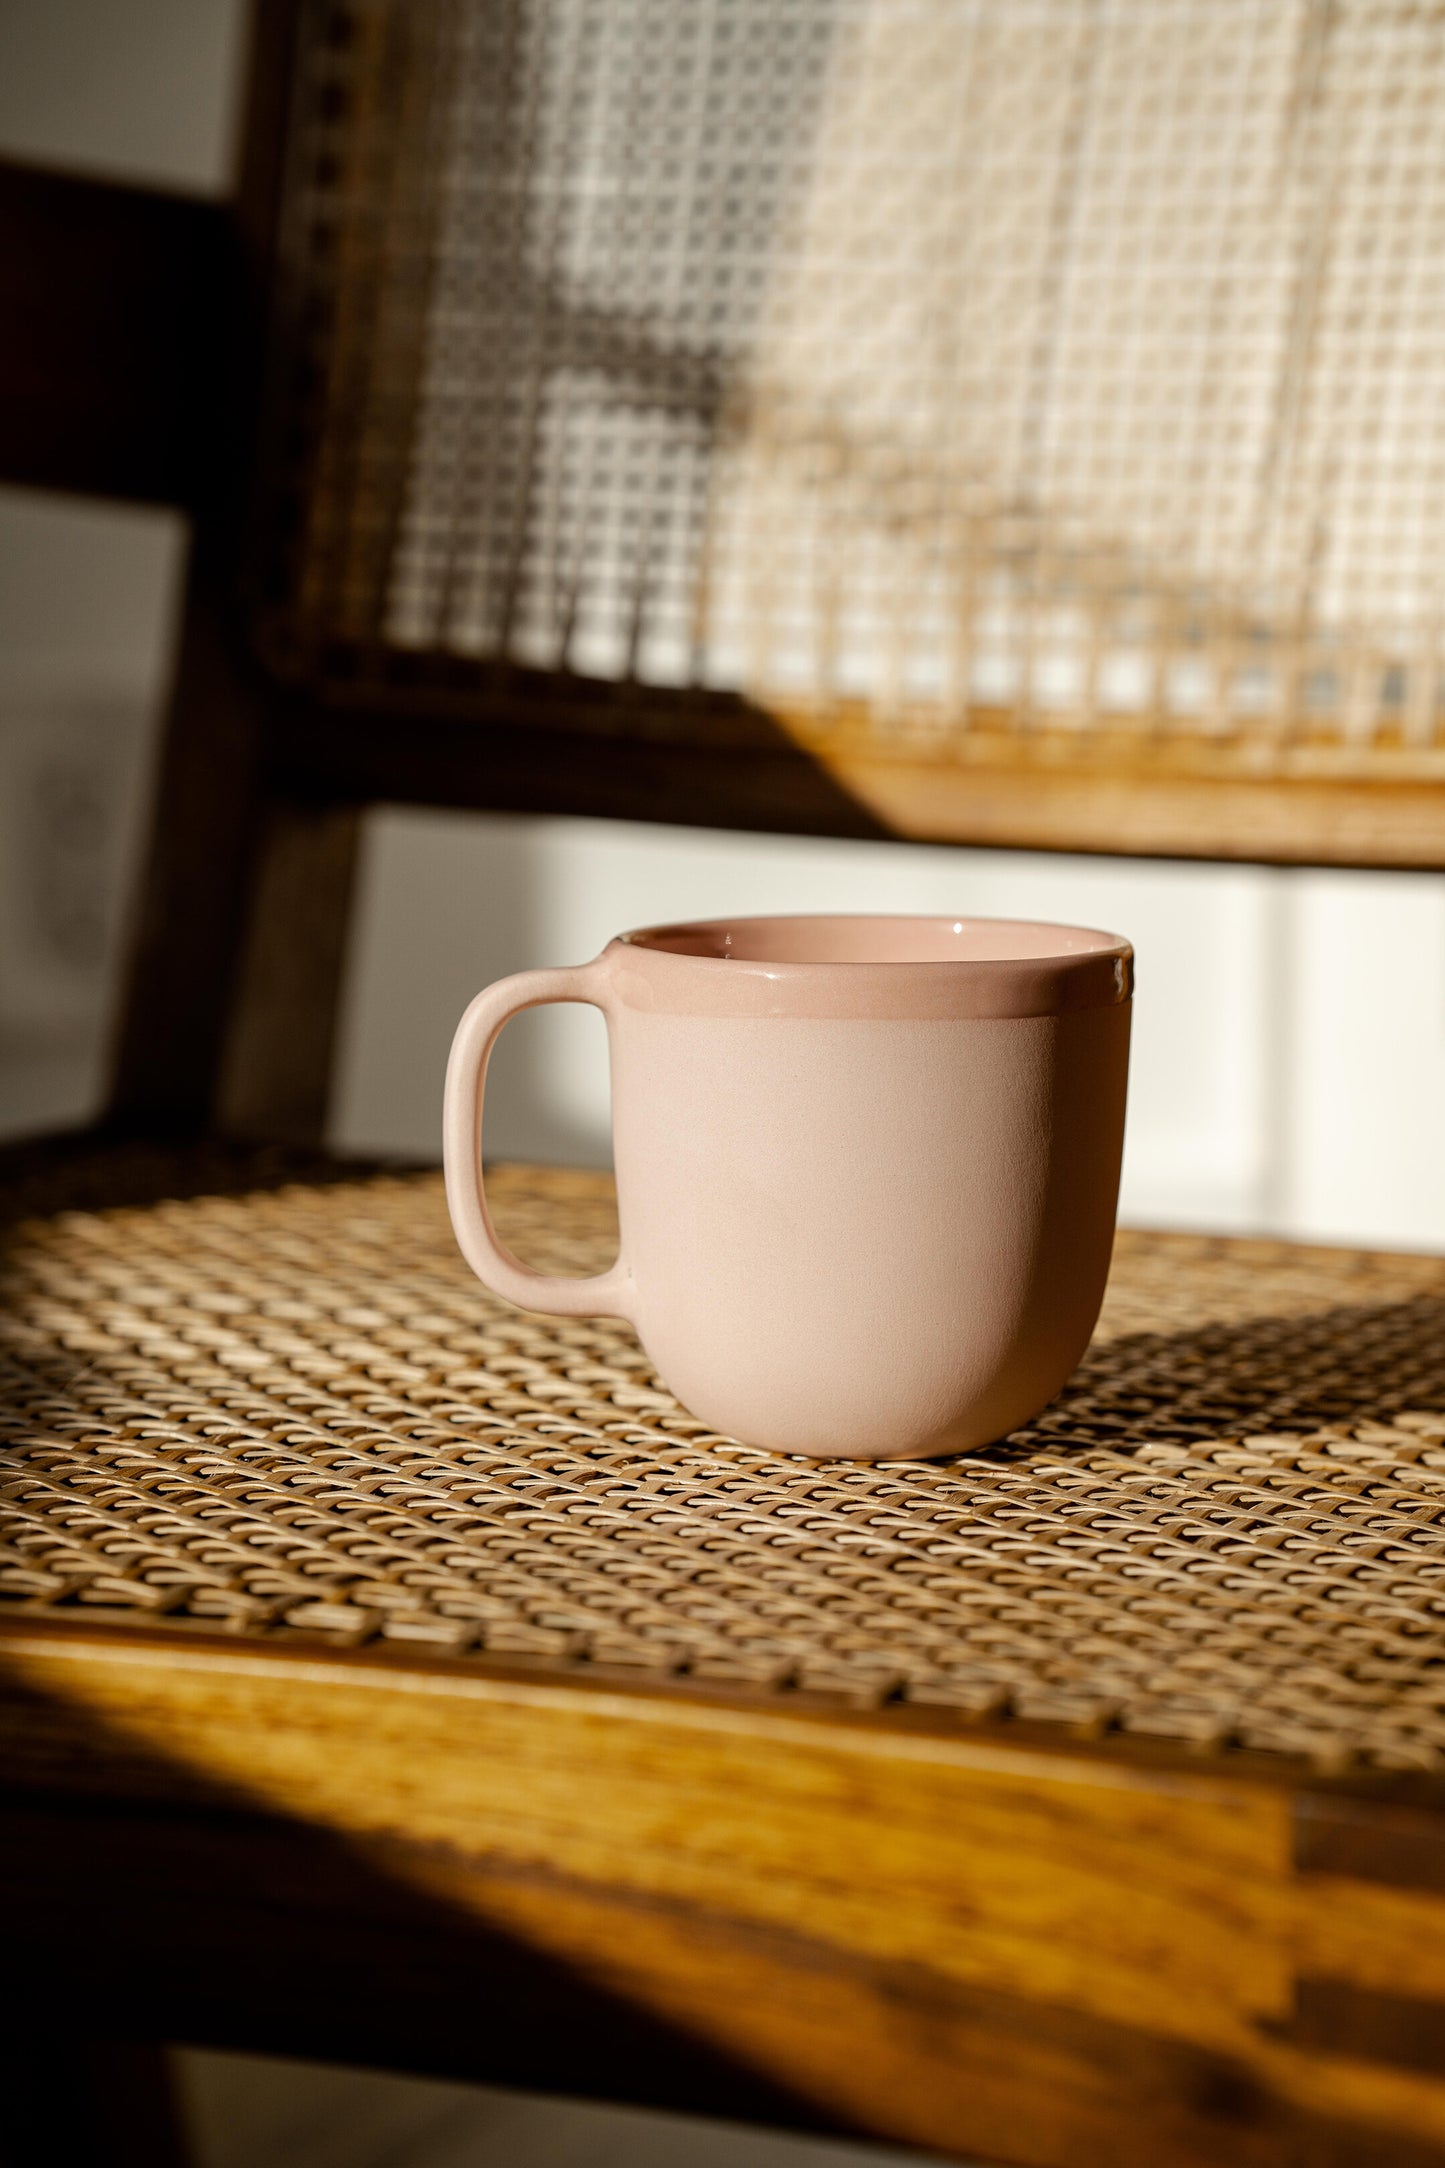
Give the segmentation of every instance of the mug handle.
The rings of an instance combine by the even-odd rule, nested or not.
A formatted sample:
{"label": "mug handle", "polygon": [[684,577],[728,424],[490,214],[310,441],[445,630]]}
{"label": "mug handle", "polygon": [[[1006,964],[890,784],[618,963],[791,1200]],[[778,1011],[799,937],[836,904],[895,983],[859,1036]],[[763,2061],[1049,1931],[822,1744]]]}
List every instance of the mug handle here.
{"label": "mug handle", "polygon": [[481,1127],[486,1070],[493,1049],[505,1024],[523,1009],[574,1000],[609,1011],[608,991],[601,958],[582,966],[524,972],[493,983],[474,999],[458,1024],[447,1068],[443,1125],[446,1192],[452,1222],[462,1255],[485,1286],[522,1308],[558,1315],[610,1315],[634,1322],[634,1288],[631,1275],[621,1256],[607,1272],[589,1277],[546,1276],[519,1260],[498,1238],[487,1206],[481,1159]]}

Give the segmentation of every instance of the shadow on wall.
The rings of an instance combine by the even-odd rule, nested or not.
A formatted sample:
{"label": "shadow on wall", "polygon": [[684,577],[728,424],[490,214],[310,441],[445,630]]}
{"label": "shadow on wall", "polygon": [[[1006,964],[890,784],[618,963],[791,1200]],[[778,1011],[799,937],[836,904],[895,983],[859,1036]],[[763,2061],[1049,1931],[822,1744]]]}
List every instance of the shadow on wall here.
{"label": "shadow on wall", "polygon": [[[452,1031],[472,997],[491,981],[523,969],[583,960],[569,949],[547,878],[552,870],[536,849],[535,821],[413,814],[368,822],[352,926],[330,1137],[341,1148],[401,1152],[427,1160],[440,1159],[442,1087]],[[605,1077],[605,1027],[598,1012],[569,1005],[525,1014],[507,1027],[487,1079],[485,1150],[490,1157],[605,1167],[611,1156]]]}
{"label": "shadow on wall", "polygon": [[11,696],[0,701],[0,1136],[42,1133],[80,1124],[97,1113],[105,1087],[106,1037],[119,971],[125,912],[142,816],[150,731],[144,705],[134,698]]}

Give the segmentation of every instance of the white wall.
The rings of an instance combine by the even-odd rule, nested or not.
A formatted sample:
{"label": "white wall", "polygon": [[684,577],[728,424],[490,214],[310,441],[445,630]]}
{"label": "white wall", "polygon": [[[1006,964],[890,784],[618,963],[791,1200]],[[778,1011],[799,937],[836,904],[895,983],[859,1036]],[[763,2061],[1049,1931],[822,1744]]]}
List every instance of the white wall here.
{"label": "white wall", "polygon": [[1324,875],[1300,874],[1287,885],[1278,1063],[1276,1079],[1281,1224],[1304,1237],[1326,1239],[1362,1237],[1435,1248],[1445,1247],[1445,880],[1396,875]]}
{"label": "white wall", "polygon": [[[1130,934],[1141,958],[1124,1207],[1134,1219],[1294,1232],[1322,1238],[1445,1246],[1445,877],[1285,874],[529,821],[386,812],[371,821],[350,968],[333,1129],[340,1144],[434,1153],[442,1067],[454,1016],[484,979],[525,965],[587,957],[617,928],[657,918],[752,908],[944,909],[1076,918]],[[169,517],[0,490],[0,1131],[60,1127],[98,1108],[116,950],[171,645],[184,536]],[[6,0],[0,11],[0,152],[214,191],[225,185],[242,11],[240,0]],[[487,1143],[495,1152],[596,1160],[605,1153],[606,1087],[600,1021],[586,1012],[553,1012],[512,1026],[500,1060]]]}
{"label": "white wall", "polygon": [[[156,730],[164,696],[184,552],[184,522],[168,513],[0,488],[0,1134],[61,1127],[85,1120],[99,1108],[127,890],[131,886]],[[243,13],[240,0],[4,0],[0,7],[0,155],[217,195],[227,187]]]}
{"label": "white wall", "polygon": [[[659,830],[628,825],[387,811],[370,826],[348,988],[334,1118],[338,1143],[437,1153],[440,1079],[455,1015],[485,980],[532,964],[580,961],[629,924],[737,910],[928,910],[1062,918],[1126,933],[1136,944],[1140,971],[1122,1209],[1133,1220],[1427,1246],[1445,1243],[1445,878],[1327,875]],[[527,1015],[508,1028],[489,1093],[488,1152],[581,1161],[606,1159],[607,1081],[602,1023],[591,1011],[567,1008]]]}
{"label": "white wall", "polygon": [[220,195],[229,183],[238,77],[247,10],[243,0],[5,0],[0,9],[0,149],[4,155],[156,185]]}
{"label": "white wall", "polygon": [[[862,842],[822,842],[600,823],[389,813],[375,823],[369,841],[348,998],[335,1115],[337,1139],[355,1147],[402,1144],[419,1153],[437,1150],[438,1082],[454,1017],[482,980],[537,962],[575,961],[595,952],[615,930],[650,920],[752,910],[930,911],[1056,917],[1123,931],[1137,942],[1140,986],[1125,1199],[1134,1216],[1211,1225],[1258,1224],[1266,1211],[1270,992],[1279,882],[1254,870],[1152,866]],[[488,1149],[503,1155],[606,1160],[608,1111],[604,1029],[593,1012],[567,1007],[521,1018],[504,1039],[489,1097]]]}

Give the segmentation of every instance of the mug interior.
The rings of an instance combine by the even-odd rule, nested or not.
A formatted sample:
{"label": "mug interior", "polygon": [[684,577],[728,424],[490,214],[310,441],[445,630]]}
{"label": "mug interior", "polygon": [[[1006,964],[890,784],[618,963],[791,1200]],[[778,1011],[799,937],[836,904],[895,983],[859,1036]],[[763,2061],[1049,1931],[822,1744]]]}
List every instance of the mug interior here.
{"label": "mug interior", "polygon": [[630,932],[621,938],[629,945],[681,956],[763,964],[937,963],[1014,962],[1128,951],[1128,943],[1109,932],[1052,923],[983,918],[870,915],[819,915],[739,918],[658,926]]}

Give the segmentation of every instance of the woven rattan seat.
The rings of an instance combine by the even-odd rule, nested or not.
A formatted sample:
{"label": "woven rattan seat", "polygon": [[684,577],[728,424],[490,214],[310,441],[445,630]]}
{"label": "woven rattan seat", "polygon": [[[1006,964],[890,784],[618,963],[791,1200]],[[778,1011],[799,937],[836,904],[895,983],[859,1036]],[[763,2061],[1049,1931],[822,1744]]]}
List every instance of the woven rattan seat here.
{"label": "woven rattan seat", "polygon": [[[5,1267],[0,1595],[26,1615],[338,1645],[637,1674],[776,1697],[832,1695],[859,1706],[895,1699],[996,1722],[1014,1718],[1388,1768],[1439,1766],[1445,1749],[1445,1261],[1139,1233],[1121,1236],[1105,1317],[1089,1359],[1053,1409],[991,1452],[943,1463],[866,1466],[777,1458],[708,1434],[660,1388],[630,1330],[616,1320],[559,1321],[516,1313],[479,1288],[454,1251],[438,1177],[420,1173],[53,1216],[17,1227]],[[610,1183],[599,1175],[513,1168],[493,1178],[512,1240],[556,1271],[599,1270],[614,1240]]]}
{"label": "woven rattan seat", "polygon": [[[1445,1260],[1147,1233],[1122,1234],[1100,1333],[1064,1395],[1027,1431],[956,1461],[862,1465],[770,1456],[704,1432],[658,1385],[630,1330],[613,1321],[539,1319],[494,1302],[458,1259],[435,1173],[330,1167],[292,1155],[92,1148],[34,1161],[9,1190],[0,1313],[0,2033],[42,2152],[62,2077],[35,2017],[65,2007],[80,2030],[310,2053],[903,2139],[952,2154],[1086,2168],[1096,2161],[1440,2164],[1445,2033]],[[551,1270],[597,1270],[615,1241],[611,1181],[601,1174],[501,1168],[491,1186],[511,1242]]]}

